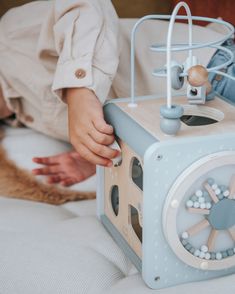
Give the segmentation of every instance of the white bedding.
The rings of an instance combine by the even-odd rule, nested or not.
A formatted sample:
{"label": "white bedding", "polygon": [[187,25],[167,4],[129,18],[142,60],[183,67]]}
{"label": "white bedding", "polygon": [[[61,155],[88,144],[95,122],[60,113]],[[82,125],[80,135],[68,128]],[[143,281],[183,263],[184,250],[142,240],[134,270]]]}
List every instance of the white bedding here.
{"label": "white bedding", "polygon": [[[174,294],[191,292],[189,294],[208,293],[219,294],[223,293],[230,294],[235,294],[235,276],[231,276],[204,282],[182,285],[176,287],[154,291],[146,287],[142,280],[140,275],[101,225],[95,215],[95,201],[89,201],[69,203],[61,206],[55,206],[27,201],[0,197],[0,294],[71,294],[75,293],[82,294],[125,294],[140,294],[155,293]],[[16,161],[18,165],[30,169],[35,165],[30,160],[33,156],[47,155],[65,151],[69,149],[69,145],[54,140],[27,129],[7,129],[7,135],[3,143],[9,152],[9,156]],[[92,191],[95,187],[95,177],[76,188]]]}

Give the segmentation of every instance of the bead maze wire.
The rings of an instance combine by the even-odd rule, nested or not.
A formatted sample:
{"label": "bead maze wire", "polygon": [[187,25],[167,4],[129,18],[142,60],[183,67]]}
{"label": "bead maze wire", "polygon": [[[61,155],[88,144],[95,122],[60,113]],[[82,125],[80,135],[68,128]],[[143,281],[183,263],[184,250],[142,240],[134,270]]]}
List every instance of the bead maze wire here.
{"label": "bead maze wire", "polygon": [[[228,39],[232,37],[234,33],[234,28],[231,24],[220,19],[215,19],[206,17],[192,16],[190,10],[189,6],[184,2],[178,3],[173,11],[172,15],[148,15],[143,17],[139,19],[135,25],[132,30],[131,37],[131,102],[127,105],[130,107],[135,107],[138,105],[135,101],[135,42],[136,34],[137,30],[141,24],[147,20],[170,20],[167,39],[167,46],[163,45],[153,45],[149,48],[153,51],[158,52],[167,52],[167,69],[156,69],[153,71],[153,75],[159,77],[167,77],[167,105],[170,109],[171,105],[172,96],[171,91],[171,52],[189,50],[189,59],[191,64],[192,58],[192,50],[208,47],[211,47],[225,51],[229,55],[229,59],[224,63],[212,68],[206,69],[210,72],[214,72],[218,74],[222,75],[235,81],[235,78],[219,70],[226,67],[232,63],[234,58],[233,53],[229,49],[219,46]],[[228,32],[226,35],[219,39],[211,42],[199,43],[193,43],[192,38],[192,21],[194,20],[203,21],[220,24],[226,27]],[[188,20],[189,28],[189,40],[188,44],[173,44],[171,43],[173,27],[174,27],[175,20],[179,20]],[[184,7],[186,12],[187,16],[176,15],[181,7]],[[183,72],[180,76],[186,77],[188,72]]]}

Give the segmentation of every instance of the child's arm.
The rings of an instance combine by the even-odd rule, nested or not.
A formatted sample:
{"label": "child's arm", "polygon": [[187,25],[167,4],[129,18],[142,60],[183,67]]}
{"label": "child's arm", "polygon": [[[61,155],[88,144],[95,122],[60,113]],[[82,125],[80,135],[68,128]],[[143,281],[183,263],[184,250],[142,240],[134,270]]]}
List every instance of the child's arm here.
{"label": "child's arm", "polygon": [[119,152],[108,147],[114,141],[113,128],[105,122],[103,115],[102,104],[91,90],[84,88],[74,88],[70,89],[67,89],[65,95],[68,105],[69,127],[69,133],[71,142],[80,155],[91,163],[107,166],[111,166],[112,163],[111,159],[117,156]]}
{"label": "child's arm", "polygon": [[[53,21],[53,29],[49,31],[45,30],[41,37],[48,47],[48,51],[38,49],[38,56],[42,60],[47,57],[47,65],[48,63],[48,52],[50,52],[50,47],[55,47],[59,57],[56,68],[48,68],[55,71],[52,89],[58,97],[68,104],[69,118],[69,131],[71,141],[77,151],[88,160],[96,164],[107,165],[111,163],[110,159],[114,157],[116,152],[107,147],[113,140],[113,129],[104,122],[102,108],[102,104],[107,98],[119,61],[119,29],[118,18],[110,0],[70,0],[66,1],[56,0],[52,2],[53,8],[53,15],[48,18],[48,22]],[[47,34],[53,34],[54,45],[47,41]],[[45,27],[47,27],[47,21],[45,21]]]}

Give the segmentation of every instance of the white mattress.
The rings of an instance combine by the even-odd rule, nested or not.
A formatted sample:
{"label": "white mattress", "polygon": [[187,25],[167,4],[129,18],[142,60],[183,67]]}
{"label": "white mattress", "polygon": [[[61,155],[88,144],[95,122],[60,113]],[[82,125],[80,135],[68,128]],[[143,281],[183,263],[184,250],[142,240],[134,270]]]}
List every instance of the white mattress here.
{"label": "white mattress", "polygon": [[[159,290],[151,290],[143,282],[140,275],[102,226],[95,215],[95,201],[73,202],[60,206],[56,206],[0,197],[0,294],[7,294],[67,294],[77,293],[82,294],[114,294],[121,293],[136,294],[155,293],[174,294],[191,292],[189,294],[208,293],[219,294],[223,293],[230,294],[235,294],[235,275],[199,283],[187,284],[171,288]],[[59,142],[27,129],[7,129],[7,135],[4,141],[4,146],[8,151],[10,157],[16,161],[19,166],[30,169],[34,166],[30,159],[35,156],[55,154],[67,150],[71,147],[63,142]],[[76,186],[77,189],[90,190],[95,190],[95,176],[85,183]]]}

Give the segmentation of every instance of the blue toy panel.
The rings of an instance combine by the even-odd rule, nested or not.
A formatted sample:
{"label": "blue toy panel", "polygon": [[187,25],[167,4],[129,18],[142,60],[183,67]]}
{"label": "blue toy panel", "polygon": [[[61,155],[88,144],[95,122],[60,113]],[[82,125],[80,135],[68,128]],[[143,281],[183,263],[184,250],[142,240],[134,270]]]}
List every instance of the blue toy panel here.
{"label": "blue toy panel", "polygon": [[[223,135],[178,140],[161,143],[156,143],[149,148],[146,153],[144,159],[144,182],[143,225],[142,270],[143,278],[150,287],[155,289],[167,287],[182,283],[209,279],[230,274],[235,272],[235,268],[209,271],[197,269],[188,265],[179,259],[168,244],[163,231],[163,213],[168,193],[177,178],[191,165],[196,161],[208,155],[222,151],[235,150],[235,138],[233,134],[227,134]],[[231,172],[231,165],[228,167]],[[235,167],[232,168],[235,174]],[[184,199],[184,206],[187,199]]]}

